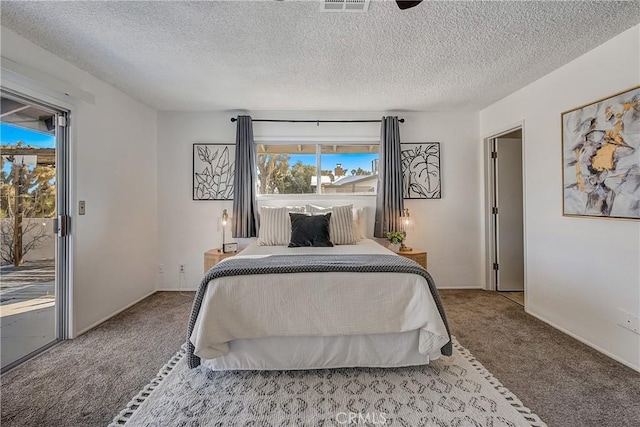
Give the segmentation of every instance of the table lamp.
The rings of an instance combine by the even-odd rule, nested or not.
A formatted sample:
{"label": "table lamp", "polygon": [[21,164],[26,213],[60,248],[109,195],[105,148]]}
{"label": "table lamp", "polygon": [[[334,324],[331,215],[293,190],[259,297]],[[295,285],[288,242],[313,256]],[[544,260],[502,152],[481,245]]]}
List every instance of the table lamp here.
{"label": "table lamp", "polygon": [[222,215],[222,238],[223,242],[222,246],[223,252],[227,252],[225,250],[225,233],[227,222],[228,224],[229,216],[227,210],[228,209],[224,209]]}
{"label": "table lamp", "polygon": [[[413,222],[409,212],[409,208],[405,208],[400,216],[401,230],[406,240],[407,235],[407,231],[413,230]],[[412,251],[412,248],[407,247],[403,241],[401,244],[400,251]]]}

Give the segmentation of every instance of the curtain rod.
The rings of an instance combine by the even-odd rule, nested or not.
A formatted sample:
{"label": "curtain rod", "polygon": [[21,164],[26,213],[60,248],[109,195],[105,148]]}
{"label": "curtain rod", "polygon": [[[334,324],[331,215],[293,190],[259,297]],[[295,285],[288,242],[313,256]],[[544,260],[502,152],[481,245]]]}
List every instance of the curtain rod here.
{"label": "curtain rod", "polygon": [[[317,123],[319,126],[319,123],[380,123],[382,120],[295,120],[273,119],[252,119],[253,122],[275,122],[298,123]],[[398,120],[401,124],[405,122],[405,118],[401,118]],[[236,122],[238,118],[232,117],[230,122]]]}

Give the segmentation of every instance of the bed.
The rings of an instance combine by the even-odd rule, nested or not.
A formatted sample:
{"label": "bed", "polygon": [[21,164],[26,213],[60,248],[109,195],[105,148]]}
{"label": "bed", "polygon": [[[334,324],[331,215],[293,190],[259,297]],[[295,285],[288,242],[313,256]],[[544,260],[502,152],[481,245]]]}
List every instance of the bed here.
{"label": "bed", "polygon": [[445,315],[432,279],[417,263],[397,255],[370,239],[362,239],[357,244],[329,247],[289,248],[285,246],[263,246],[254,243],[235,256],[222,261],[207,273],[195,299],[189,326],[187,358],[191,368],[201,365],[214,370],[286,370],[352,367],[394,367],[426,364],[444,354],[451,354],[451,342]]}

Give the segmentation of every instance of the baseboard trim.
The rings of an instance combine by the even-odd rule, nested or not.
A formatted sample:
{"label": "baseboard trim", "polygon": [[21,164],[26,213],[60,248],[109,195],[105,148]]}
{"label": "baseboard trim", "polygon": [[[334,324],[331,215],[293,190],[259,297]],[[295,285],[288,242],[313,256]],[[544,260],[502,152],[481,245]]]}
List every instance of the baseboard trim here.
{"label": "baseboard trim", "polygon": [[160,289],[157,289],[156,292],[195,292],[199,289],[195,288],[191,289],[187,288],[164,288]]}
{"label": "baseboard trim", "polygon": [[441,287],[436,285],[437,290],[484,290],[484,286],[462,286],[458,287],[454,286],[445,286]]}
{"label": "baseboard trim", "polygon": [[75,333],[71,338],[72,339],[76,338],[81,335],[98,326],[116,315],[129,308],[152,295],[158,291],[154,289],[154,290],[130,303],[119,309],[113,313],[107,316],[85,328],[80,331]]}
{"label": "baseboard trim", "polygon": [[566,334],[597,351],[618,362],[640,373],[640,366],[636,366],[629,362],[624,360],[604,349],[596,345],[568,330],[548,320],[541,316],[530,311],[525,308],[525,312],[530,315],[536,318],[558,330]]}

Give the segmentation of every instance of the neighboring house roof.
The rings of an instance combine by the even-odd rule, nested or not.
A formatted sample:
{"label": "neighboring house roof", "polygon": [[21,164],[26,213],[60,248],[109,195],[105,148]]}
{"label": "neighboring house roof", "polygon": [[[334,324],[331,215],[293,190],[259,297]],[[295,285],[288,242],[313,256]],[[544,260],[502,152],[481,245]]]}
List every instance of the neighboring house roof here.
{"label": "neighboring house roof", "polygon": [[[326,185],[331,184],[331,178],[328,176],[323,176],[325,175],[321,176],[321,183],[322,185]],[[317,184],[317,177],[315,176],[311,176],[311,181],[310,185],[312,186],[316,186]]]}
{"label": "neighboring house roof", "polygon": [[378,177],[376,173],[371,175],[358,175],[344,176],[339,178],[332,183],[331,186],[342,186],[347,184],[351,184],[372,179],[376,179],[376,181]]}
{"label": "neighboring house roof", "polygon": [[[376,173],[371,175],[358,175],[344,176],[337,179],[332,183],[329,176],[321,176],[321,184],[328,187],[340,187],[345,185],[352,184],[360,182],[364,182],[368,180],[377,180],[378,176]],[[311,180],[311,186],[316,186],[317,182],[317,177],[312,175]]]}

